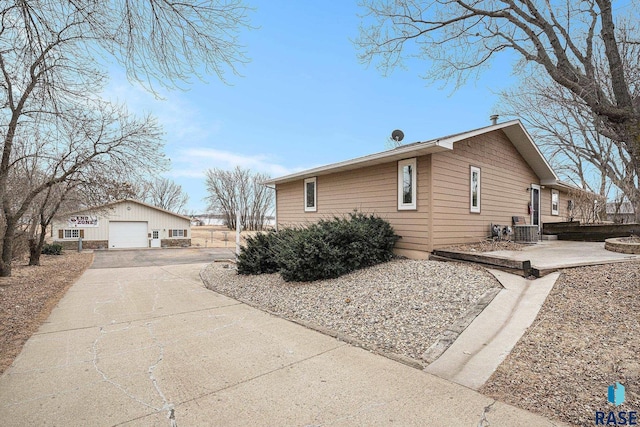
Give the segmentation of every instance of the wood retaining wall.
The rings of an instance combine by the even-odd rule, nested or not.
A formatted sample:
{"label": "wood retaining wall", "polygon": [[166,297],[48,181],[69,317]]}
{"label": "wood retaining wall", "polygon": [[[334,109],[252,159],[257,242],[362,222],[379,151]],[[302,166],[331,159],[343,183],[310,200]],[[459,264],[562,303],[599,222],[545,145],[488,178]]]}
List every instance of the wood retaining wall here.
{"label": "wood retaining wall", "polygon": [[627,237],[633,234],[640,235],[640,224],[587,224],[583,225],[578,221],[570,222],[544,223],[542,233],[548,235],[557,235],[559,240],[581,241],[602,242],[609,238],[620,237]]}

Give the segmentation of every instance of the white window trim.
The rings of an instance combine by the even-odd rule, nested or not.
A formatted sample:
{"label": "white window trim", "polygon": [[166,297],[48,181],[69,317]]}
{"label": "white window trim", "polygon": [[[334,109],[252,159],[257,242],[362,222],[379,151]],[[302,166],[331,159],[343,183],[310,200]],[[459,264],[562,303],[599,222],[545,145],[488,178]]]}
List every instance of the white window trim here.
{"label": "white window trim", "polygon": [[[558,216],[559,214],[560,199],[559,198],[559,191],[557,190],[552,189],[551,192],[551,215]],[[554,210],[554,205],[553,200],[555,194],[557,197],[556,207]]]}
{"label": "white window trim", "polygon": [[[312,178],[308,178],[304,180],[304,201],[303,199],[304,206],[304,212],[317,212],[317,196],[318,192],[317,185],[317,176]],[[307,206],[307,183],[313,183],[314,187],[314,201],[313,206]]]}
{"label": "white window trim", "polygon": [[[71,228],[73,229],[64,229],[63,232],[63,239],[78,239],[80,236],[80,230],[76,228]],[[73,237],[74,231],[77,235],[78,236]],[[69,232],[70,237],[67,237],[67,232]]]}
{"label": "white window trim", "polygon": [[[416,210],[417,206],[416,202],[417,196],[417,163],[416,158],[409,159],[398,161],[397,169],[398,183],[398,210]],[[403,170],[405,166],[411,166],[413,172],[411,176],[411,186],[412,190],[411,195],[412,199],[412,203],[404,203],[403,197],[404,193],[403,185],[404,181]]]}
{"label": "white window trim", "polygon": [[[474,166],[470,166],[470,174],[469,178],[470,188],[470,213],[481,213],[481,169]],[[477,205],[478,206],[474,206],[473,201],[473,177],[474,173],[477,173],[478,179]]]}

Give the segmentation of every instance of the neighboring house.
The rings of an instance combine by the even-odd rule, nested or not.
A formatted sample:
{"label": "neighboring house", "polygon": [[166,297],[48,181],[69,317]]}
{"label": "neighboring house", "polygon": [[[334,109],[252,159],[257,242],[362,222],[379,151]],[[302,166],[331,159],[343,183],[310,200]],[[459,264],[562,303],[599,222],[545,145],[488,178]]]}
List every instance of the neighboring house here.
{"label": "neighboring house", "polygon": [[634,211],[633,206],[629,201],[624,201],[620,203],[612,202],[606,203],[606,212],[607,220],[616,223],[631,223],[635,222],[635,215]]}
{"label": "neighboring house", "polygon": [[66,214],[53,223],[52,234],[55,243],[61,243],[65,248],[72,249],[78,248],[78,239],[82,238],[83,248],[95,249],[108,248],[140,248],[174,246],[191,246],[191,229],[190,218],[131,199],[125,199],[100,206]]}
{"label": "neighboring house", "polygon": [[545,222],[560,222],[572,216],[568,192],[575,188],[560,181],[521,123],[515,120],[424,142],[402,145],[394,149],[269,180],[266,184],[276,188],[276,223],[280,227],[307,223],[357,210],[366,213],[374,213],[389,221],[401,238],[396,245],[396,253],[413,258],[425,258],[432,249],[451,245],[480,241],[490,235],[490,223],[512,225],[512,216],[525,216],[527,224],[540,226]]}

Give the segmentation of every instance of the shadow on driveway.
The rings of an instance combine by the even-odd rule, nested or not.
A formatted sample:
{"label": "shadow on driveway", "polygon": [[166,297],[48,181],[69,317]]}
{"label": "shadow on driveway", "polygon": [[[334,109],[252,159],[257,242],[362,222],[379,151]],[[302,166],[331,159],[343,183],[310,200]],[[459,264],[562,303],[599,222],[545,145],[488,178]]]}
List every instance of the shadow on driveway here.
{"label": "shadow on driveway", "polygon": [[209,263],[219,259],[230,259],[234,258],[234,253],[232,249],[226,248],[165,248],[163,249],[102,250],[96,250],[94,253],[94,261],[90,268],[92,269],[137,267],[158,266],[186,264]]}

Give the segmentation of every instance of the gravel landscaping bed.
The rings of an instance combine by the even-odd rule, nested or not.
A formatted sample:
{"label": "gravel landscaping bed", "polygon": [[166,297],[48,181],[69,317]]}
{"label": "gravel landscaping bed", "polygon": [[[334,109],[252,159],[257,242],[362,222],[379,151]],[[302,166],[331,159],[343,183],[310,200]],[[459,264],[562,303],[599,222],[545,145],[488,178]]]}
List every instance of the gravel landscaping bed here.
{"label": "gravel landscaping bed", "polygon": [[524,247],[531,246],[524,244],[507,241],[487,239],[476,243],[472,243],[452,246],[451,247],[443,248],[443,250],[463,252],[487,252],[504,250],[515,251],[521,251]]}
{"label": "gravel landscaping bed", "polygon": [[[534,322],[507,358],[480,391],[500,400],[573,425],[595,426],[595,412],[640,411],[640,262],[629,262],[564,270]],[[617,381],[626,387],[626,402],[617,408],[607,402],[607,387]]]}
{"label": "gravel landscaping bed", "polygon": [[410,260],[394,260],[389,262],[354,272],[336,279],[305,283],[287,283],[276,274],[252,276],[237,275],[234,268],[225,268],[223,263],[213,263],[204,270],[202,276],[208,288],[282,317],[315,325],[346,335],[362,342],[369,348],[418,360],[445,328],[459,319],[489,290],[501,286],[495,278],[479,267],[454,263]]}

